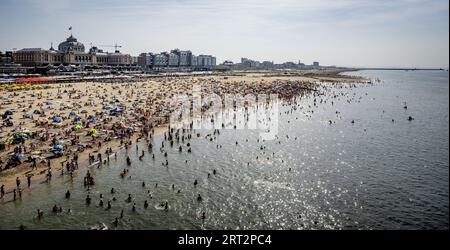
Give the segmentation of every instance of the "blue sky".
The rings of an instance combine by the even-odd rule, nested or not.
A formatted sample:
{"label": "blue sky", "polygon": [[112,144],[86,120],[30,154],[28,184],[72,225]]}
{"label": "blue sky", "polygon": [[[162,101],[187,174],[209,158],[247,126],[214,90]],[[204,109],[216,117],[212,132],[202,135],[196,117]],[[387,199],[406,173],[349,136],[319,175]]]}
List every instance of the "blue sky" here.
{"label": "blue sky", "polygon": [[205,0],[177,0],[155,1],[133,0],[123,1],[111,0],[0,0],[0,50],[12,50],[13,48],[36,47],[48,48],[52,41],[55,46],[69,35],[67,27],[73,26],[73,34],[88,47],[91,42],[95,45],[117,43],[123,46],[122,51],[134,55],[144,52],[160,52],[176,48],[192,50],[196,54],[212,54],[217,56],[219,62],[226,60],[239,61],[241,57],[279,62],[300,60],[308,64],[318,60],[324,65],[357,66],[448,67],[449,57],[449,0],[262,0],[229,0],[225,1]]}

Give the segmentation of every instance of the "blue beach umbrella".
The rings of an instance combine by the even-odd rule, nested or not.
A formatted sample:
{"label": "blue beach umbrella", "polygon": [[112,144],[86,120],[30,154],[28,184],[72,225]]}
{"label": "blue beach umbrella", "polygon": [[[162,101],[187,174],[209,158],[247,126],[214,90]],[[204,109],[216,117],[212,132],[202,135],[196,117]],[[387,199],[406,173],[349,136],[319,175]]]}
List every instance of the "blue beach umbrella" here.
{"label": "blue beach umbrella", "polygon": [[52,120],[53,122],[58,123],[62,121],[63,120],[59,117],[54,117]]}
{"label": "blue beach umbrella", "polygon": [[19,159],[24,157],[24,154],[20,153],[16,153],[18,154],[15,154],[15,157]]}

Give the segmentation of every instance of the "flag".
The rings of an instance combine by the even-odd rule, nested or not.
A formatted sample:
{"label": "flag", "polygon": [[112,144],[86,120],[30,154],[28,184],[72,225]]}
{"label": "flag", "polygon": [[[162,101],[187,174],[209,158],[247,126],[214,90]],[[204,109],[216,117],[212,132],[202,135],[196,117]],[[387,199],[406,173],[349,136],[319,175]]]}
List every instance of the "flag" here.
{"label": "flag", "polygon": [[70,25],[69,30],[72,30],[72,26],[71,27]]}

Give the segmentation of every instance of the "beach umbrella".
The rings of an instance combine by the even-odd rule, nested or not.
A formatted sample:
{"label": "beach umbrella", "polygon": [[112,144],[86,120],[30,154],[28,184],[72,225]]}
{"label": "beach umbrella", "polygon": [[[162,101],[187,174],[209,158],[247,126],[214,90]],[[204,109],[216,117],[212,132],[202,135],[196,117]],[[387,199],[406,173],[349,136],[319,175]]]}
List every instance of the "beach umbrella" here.
{"label": "beach umbrella", "polygon": [[77,114],[73,111],[72,110],[69,114],[69,116],[75,116]]}
{"label": "beach umbrella", "polygon": [[15,157],[19,159],[24,157],[24,154],[20,153],[16,153],[18,154],[15,154]]}
{"label": "beach umbrella", "polygon": [[123,109],[117,108],[113,108],[115,109],[111,109],[110,112],[112,114],[119,113],[123,112]]}
{"label": "beach umbrella", "polygon": [[93,135],[97,133],[97,130],[94,128],[93,128],[89,130],[88,133],[89,135]]}
{"label": "beach umbrella", "polygon": [[51,120],[55,123],[58,123],[62,121],[63,120],[59,117],[55,117]]}
{"label": "beach umbrella", "polygon": [[106,109],[109,110],[113,108],[112,105],[104,105],[103,104],[102,109]]}
{"label": "beach umbrella", "polygon": [[78,124],[73,127],[76,129],[80,129],[83,127],[79,124]]}
{"label": "beach umbrella", "polygon": [[24,128],[18,131],[19,132],[26,133],[30,133],[30,130],[26,128]]}
{"label": "beach umbrella", "polygon": [[22,133],[18,133],[17,136],[21,137],[25,137],[29,136],[25,133],[21,132]]}
{"label": "beach umbrella", "polygon": [[13,136],[9,136],[5,141],[7,142],[5,143],[11,144],[12,144],[12,143],[14,139],[14,137]]}

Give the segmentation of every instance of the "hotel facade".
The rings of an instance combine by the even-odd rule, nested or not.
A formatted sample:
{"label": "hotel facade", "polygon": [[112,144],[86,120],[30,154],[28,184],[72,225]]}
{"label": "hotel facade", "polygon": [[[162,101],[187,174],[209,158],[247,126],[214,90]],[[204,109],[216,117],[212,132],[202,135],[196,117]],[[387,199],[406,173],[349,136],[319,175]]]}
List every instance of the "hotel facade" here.
{"label": "hotel facade", "polygon": [[138,65],[143,68],[159,69],[162,68],[173,68],[208,69],[213,69],[216,65],[216,57],[209,55],[200,55],[196,56],[189,50],[185,51],[177,49],[175,49],[168,52],[163,52],[155,54],[150,52],[148,53],[141,53],[138,57]]}

